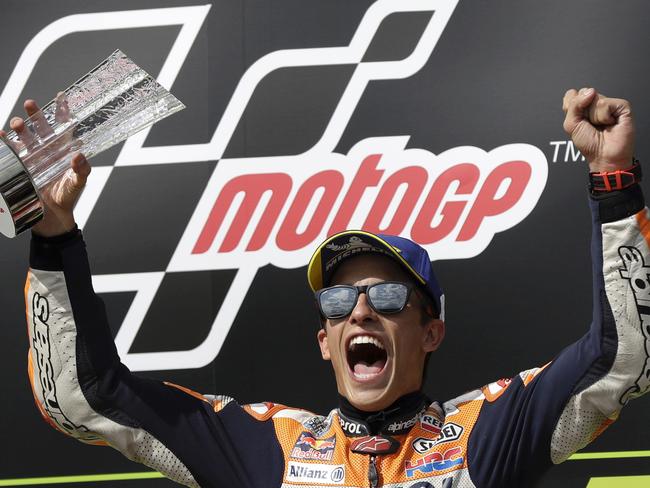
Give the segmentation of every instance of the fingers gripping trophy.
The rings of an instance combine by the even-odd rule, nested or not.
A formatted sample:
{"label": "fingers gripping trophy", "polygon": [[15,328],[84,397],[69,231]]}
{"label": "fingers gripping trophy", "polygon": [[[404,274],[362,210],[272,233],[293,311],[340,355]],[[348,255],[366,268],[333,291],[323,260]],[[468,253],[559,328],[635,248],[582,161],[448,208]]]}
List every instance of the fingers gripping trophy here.
{"label": "fingers gripping trophy", "polygon": [[90,171],[87,159],[105,150],[165,117],[183,109],[184,105],[123,53],[118,49],[96,67],[63,91],[41,109],[33,100],[27,100],[24,105],[28,119],[15,117],[10,120],[10,133],[0,131],[0,233],[12,238],[30,228],[42,235],[54,235],[73,229],[72,209]]}

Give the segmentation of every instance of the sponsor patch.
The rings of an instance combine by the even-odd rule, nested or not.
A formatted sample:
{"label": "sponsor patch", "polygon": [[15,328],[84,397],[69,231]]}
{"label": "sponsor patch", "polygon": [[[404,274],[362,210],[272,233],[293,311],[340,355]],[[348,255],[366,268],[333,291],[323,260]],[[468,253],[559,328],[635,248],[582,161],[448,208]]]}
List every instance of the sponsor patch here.
{"label": "sponsor patch", "polygon": [[447,423],[442,428],[438,437],[434,439],[429,439],[421,437],[417,438],[412,444],[415,451],[421,454],[423,454],[427,452],[437,445],[443,443],[459,439],[465,429],[461,426],[454,423]]}
{"label": "sponsor patch", "polygon": [[366,249],[375,247],[371,245],[373,244],[363,242],[362,239],[357,236],[353,236],[349,238],[347,243],[342,244],[330,243],[326,245],[326,248],[332,251],[336,252],[345,251],[357,248]]}
{"label": "sponsor patch", "polygon": [[396,433],[408,430],[415,425],[418,419],[418,415],[412,418],[391,423],[387,428],[388,431],[392,433]]}
{"label": "sponsor patch", "polygon": [[311,432],[302,432],[296,442],[291,452],[291,457],[295,459],[304,459],[324,461],[331,461],[334,451],[336,443],[335,435],[324,439],[317,439]]}
{"label": "sponsor patch", "polygon": [[339,419],[341,427],[345,433],[351,436],[356,436],[367,435],[368,431],[367,427],[360,423],[350,420],[345,419],[340,415]]}
{"label": "sponsor patch", "polygon": [[419,473],[429,473],[446,470],[458,466],[462,466],[464,462],[463,451],[462,447],[454,447],[442,452],[433,452],[419,459],[405,462],[405,469],[407,477],[412,477]]}
{"label": "sponsor patch", "polygon": [[376,436],[367,436],[358,438],[353,441],[350,447],[350,449],[354,452],[365,454],[388,454],[396,452],[399,448],[400,444],[397,440],[389,436],[374,435]]}
{"label": "sponsor patch", "polygon": [[311,483],[316,482],[324,484],[343,484],[345,477],[345,467],[342,465],[333,465],[309,463],[301,463],[290,461],[287,466],[286,481],[295,482]]}
{"label": "sponsor patch", "polygon": [[439,435],[443,426],[443,422],[432,414],[428,413],[421,417],[420,422],[420,427],[435,436]]}

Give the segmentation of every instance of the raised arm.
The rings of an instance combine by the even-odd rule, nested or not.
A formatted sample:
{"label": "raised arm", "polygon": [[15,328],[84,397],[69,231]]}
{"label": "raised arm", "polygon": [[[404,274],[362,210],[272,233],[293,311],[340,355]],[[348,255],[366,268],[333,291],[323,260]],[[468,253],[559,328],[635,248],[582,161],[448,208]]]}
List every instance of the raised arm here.
{"label": "raised arm", "polygon": [[[44,218],[33,230],[29,270],[25,291],[29,341],[29,374],[37,405],[44,419],[56,429],[83,442],[113,446],[130,459],[144,464],[183,484],[190,486],[264,486],[265,480],[278,484],[282,474],[281,452],[270,417],[256,416],[249,407],[241,407],[226,397],[203,396],[177,386],[135,376],[121,363],[112,339],[103,303],[94,293],[85,245],[81,233],[74,224],[73,209],[91,170],[84,156],[79,154],[72,158],[71,168],[61,180],[41,192],[46,211]],[[10,126],[23,137],[30,137],[21,119],[13,118]],[[32,115],[39,109],[31,100],[26,103],[27,114]],[[254,446],[247,445],[251,438],[257,439]]]}
{"label": "raised arm", "polygon": [[[562,103],[566,114],[564,128],[588,161],[590,173],[595,174],[596,189],[592,189],[591,204],[593,219],[592,254],[594,287],[593,298],[593,320],[589,334],[566,352],[572,354],[587,367],[573,388],[571,397],[562,412],[553,433],[551,455],[554,463],[564,461],[569,455],[585,446],[617,418],[619,411],[629,400],[645,393],[650,386],[650,364],[648,356],[650,349],[650,307],[650,225],[641,190],[629,175],[616,172],[631,169],[634,164],[634,126],[630,104],[626,100],[606,97],[592,89],[568,90]],[[627,188],[617,190],[613,187],[619,183]]]}
{"label": "raised arm", "polygon": [[[589,196],[593,225],[591,250],[593,282],[593,319],[588,331],[583,337],[563,350],[548,365],[523,372],[510,379],[488,385],[473,396],[484,401],[468,447],[468,458],[481,457],[471,472],[473,479],[490,481],[489,486],[528,486],[554,464],[560,463],[595,439],[617,418],[620,410],[630,400],[648,391],[650,368],[648,357],[650,332],[650,226],[641,189],[629,175],[620,175],[622,183],[632,182],[625,188],[616,190],[616,173],[611,177],[610,191],[595,191]],[[613,172],[630,168],[633,160],[634,130],[630,107],[628,101],[604,97],[593,90],[568,90],[564,98],[565,129],[589,162],[590,173]]]}

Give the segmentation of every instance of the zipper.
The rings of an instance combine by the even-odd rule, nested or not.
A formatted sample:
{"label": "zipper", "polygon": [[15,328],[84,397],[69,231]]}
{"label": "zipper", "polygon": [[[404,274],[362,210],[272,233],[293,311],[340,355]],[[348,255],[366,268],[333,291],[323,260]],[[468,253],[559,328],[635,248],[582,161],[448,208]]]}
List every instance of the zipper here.
{"label": "zipper", "polygon": [[377,488],[379,480],[379,475],[377,470],[376,461],[376,456],[371,454],[370,459],[368,473],[368,479],[370,484],[370,488]]}

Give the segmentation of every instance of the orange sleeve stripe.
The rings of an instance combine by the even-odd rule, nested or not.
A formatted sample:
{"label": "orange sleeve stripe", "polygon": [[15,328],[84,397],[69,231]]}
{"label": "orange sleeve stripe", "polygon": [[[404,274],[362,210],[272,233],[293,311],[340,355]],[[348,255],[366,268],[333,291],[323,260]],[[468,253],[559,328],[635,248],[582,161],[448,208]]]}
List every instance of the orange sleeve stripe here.
{"label": "orange sleeve stripe", "polygon": [[28,274],[25,284],[24,288],[25,310],[26,323],[27,331],[28,338],[32,339],[31,338],[29,326],[29,315],[28,296],[30,288],[30,283],[29,276]]}
{"label": "orange sleeve stripe", "polygon": [[533,372],[528,374],[524,380],[523,381],[524,386],[528,386],[532,381],[534,379],[546,369],[551,363],[552,362],[549,362],[542,366],[542,367],[538,368]]}
{"label": "orange sleeve stripe", "polygon": [[[249,404],[244,405],[243,407],[246,412],[257,420],[264,421],[269,419],[273,417],[279,411],[288,408],[283,405],[279,404],[275,404],[271,402],[264,402],[266,409],[265,411],[261,411],[258,406],[258,408],[253,408],[253,405]],[[261,405],[260,403],[255,405]]]}
{"label": "orange sleeve stripe", "polygon": [[600,426],[593,434],[591,438],[590,442],[593,441],[601,435],[609,426],[615,422],[615,419],[606,419]]}
{"label": "orange sleeve stripe", "polygon": [[182,391],[187,394],[205,402],[209,404],[211,403],[201,394],[185,387],[169,382],[162,382],[166,385],[177,389]]}
{"label": "orange sleeve stripe", "polygon": [[636,219],[639,227],[640,233],[645,237],[646,243],[650,248],[650,221],[647,215],[646,209],[643,209],[636,214]]}

